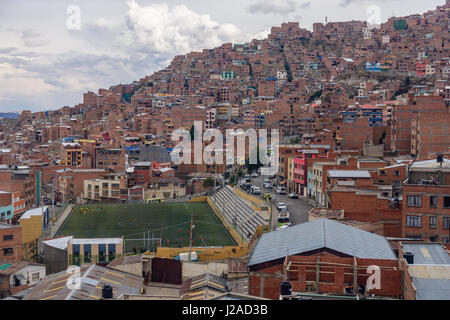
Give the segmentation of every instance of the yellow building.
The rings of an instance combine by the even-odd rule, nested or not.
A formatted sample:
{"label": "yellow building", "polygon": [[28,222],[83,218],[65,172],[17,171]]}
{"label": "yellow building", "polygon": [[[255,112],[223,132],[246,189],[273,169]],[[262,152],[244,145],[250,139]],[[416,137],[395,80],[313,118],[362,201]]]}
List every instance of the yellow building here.
{"label": "yellow building", "polygon": [[62,143],[61,158],[60,165],[63,166],[78,166],[82,165],[82,151],[81,146],[77,143]]}
{"label": "yellow building", "polygon": [[87,200],[100,201],[106,199],[120,200],[120,189],[125,187],[125,180],[123,176],[111,175],[107,175],[102,178],[85,180],[84,183],[84,187],[83,198]]}
{"label": "yellow building", "polygon": [[49,212],[48,207],[40,207],[42,208],[37,208],[26,211],[22,216],[19,221],[22,230],[22,234],[23,254],[24,258],[29,261],[35,261],[37,254],[37,246],[38,240],[42,237],[43,231],[48,226],[49,218]]}
{"label": "yellow building", "polygon": [[26,211],[22,216],[19,221],[22,228],[22,239],[23,243],[34,241],[41,238],[43,230],[47,227],[49,218],[49,213],[47,205],[46,207],[37,208]]}
{"label": "yellow building", "polygon": [[167,199],[183,197],[186,195],[186,189],[179,179],[175,177],[168,177],[166,178],[162,178],[152,182],[149,187],[145,189],[145,200],[158,199]]}
{"label": "yellow building", "polygon": [[104,238],[82,239],[72,239],[69,240],[67,247],[68,261],[69,265],[81,265],[101,263],[111,262],[116,258],[123,255],[124,249],[123,238]]}

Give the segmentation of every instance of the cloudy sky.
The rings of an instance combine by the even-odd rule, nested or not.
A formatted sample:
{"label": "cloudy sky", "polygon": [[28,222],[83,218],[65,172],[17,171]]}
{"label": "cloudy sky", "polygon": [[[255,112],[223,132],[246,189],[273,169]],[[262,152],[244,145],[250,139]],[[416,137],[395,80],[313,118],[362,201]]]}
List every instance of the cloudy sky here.
{"label": "cloudy sky", "polygon": [[287,21],[298,21],[302,27],[312,29],[313,22],[333,21],[368,20],[370,15],[367,10],[370,6],[379,5],[382,22],[394,15],[400,16],[427,11],[445,3],[445,0],[238,0],[94,0],[0,0],[0,112],[18,111],[29,108],[33,111],[55,109],[65,105],[72,106],[82,101],[82,92],[121,83],[129,83],[166,66],[175,55],[205,48],[212,48],[226,42],[240,42],[264,38],[272,27]]}

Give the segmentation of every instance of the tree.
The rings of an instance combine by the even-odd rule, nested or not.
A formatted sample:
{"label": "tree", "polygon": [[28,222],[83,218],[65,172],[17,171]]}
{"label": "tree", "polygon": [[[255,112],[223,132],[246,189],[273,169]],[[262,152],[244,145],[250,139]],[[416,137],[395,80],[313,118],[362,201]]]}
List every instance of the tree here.
{"label": "tree", "polygon": [[203,183],[203,187],[206,188],[210,188],[214,186],[214,179],[212,178],[206,178]]}

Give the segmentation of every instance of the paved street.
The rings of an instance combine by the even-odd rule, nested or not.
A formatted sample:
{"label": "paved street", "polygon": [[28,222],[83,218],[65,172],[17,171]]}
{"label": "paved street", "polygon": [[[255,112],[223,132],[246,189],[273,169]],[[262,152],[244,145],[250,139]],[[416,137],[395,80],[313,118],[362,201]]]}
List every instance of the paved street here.
{"label": "paved street", "polygon": [[[284,203],[288,206],[288,211],[290,214],[290,222],[294,225],[304,223],[308,221],[308,212],[313,208],[310,204],[301,198],[297,199],[290,199],[287,194],[283,195],[277,194],[275,188],[271,189],[264,189],[264,179],[268,177],[265,176],[260,176],[257,178],[252,178],[251,184],[260,187],[262,194],[268,193],[272,194],[273,200],[274,213],[277,212],[276,208],[276,204],[280,202]],[[271,182],[272,184],[276,182],[276,179],[272,179]]]}

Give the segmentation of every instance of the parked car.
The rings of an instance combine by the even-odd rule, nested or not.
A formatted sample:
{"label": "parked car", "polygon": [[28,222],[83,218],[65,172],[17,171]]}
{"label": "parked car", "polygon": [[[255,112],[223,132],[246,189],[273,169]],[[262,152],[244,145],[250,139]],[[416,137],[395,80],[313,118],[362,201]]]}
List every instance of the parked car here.
{"label": "parked car", "polygon": [[256,178],[259,176],[257,172],[255,172],[251,174],[251,177]]}
{"label": "parked car", "polygon": [[294,193],[290,193],[288,196],[289,198],[294,199],[298,199],[299,198],[298,194]]}
{"label": "parked car", "polygon": [[289,221],[289,212],[287,211],[283,211],[279,213],[278,222],[281,223],[288,223]]}
{"label": "parked car", "polygon": [[281,211],[283,209],[287,210],[287,205],[284,203],[278,203],[277,205],[277,209]]}
{"label": "parked car", "polygon": [[273,189],[272,185],[269,183],[265,183],[264,186],[265,189]]}
{"label": "parked car", "polygon": [[286,194],[286,188],[281,186],[278,186],[276,190],[277,193],[280,194]]}
{"label": "parked car", "polygon": [[261,194],[261,191],[259,187],[252,187],[252,192],[254,195],[258,195]]}
{"label": "parked car", "polygon": [[251,180],[251,179],[250,175],[245,175],[244,178],[246,181],[246,182],[250,182]]}

